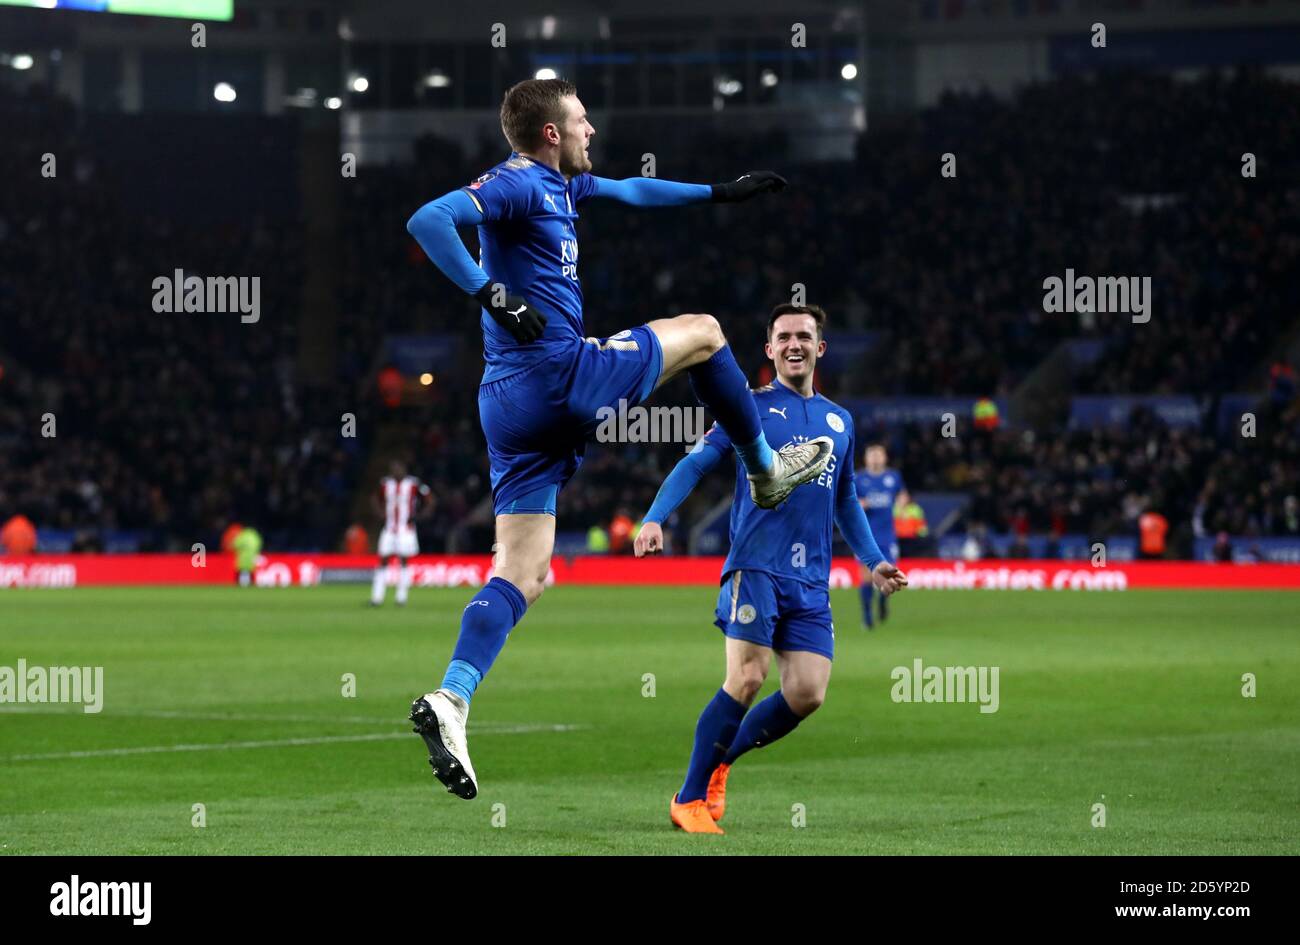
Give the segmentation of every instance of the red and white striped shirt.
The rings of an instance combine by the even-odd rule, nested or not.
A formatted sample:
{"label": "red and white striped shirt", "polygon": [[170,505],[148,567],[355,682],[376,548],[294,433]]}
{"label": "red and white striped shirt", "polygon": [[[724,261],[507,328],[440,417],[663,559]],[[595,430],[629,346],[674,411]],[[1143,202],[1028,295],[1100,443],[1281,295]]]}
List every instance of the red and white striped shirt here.
{"label": "red and white striped shirt", "polygon": [[390,476],[382,479],[379,494],[384,504],[385,514],[385,528],[392,531],[400,532],[411,528],[418,498],[429,493],[429,489],[412,476],[405,476],[400,481]]}

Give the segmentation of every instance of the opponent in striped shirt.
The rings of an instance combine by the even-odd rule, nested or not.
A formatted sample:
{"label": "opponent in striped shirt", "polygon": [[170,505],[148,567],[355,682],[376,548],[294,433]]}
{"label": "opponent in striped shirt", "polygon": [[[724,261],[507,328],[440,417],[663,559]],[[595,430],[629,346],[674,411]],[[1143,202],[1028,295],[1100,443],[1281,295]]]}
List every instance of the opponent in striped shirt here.
{"label": "opponent in striped shirt", "polygon": [[433,510],[434,502],[430,488],[413,476],[408,475],[404,463],[394,460],[390,466],[390,475],[383,478],[372,500],[375,511],[383,515],[384,524],[379,538],[378,549],[379,560],[374,570],[370,603],[372,607],[381,606],[385,597],[389,571],[396,563],[397,573],[395,600],[398,607],[406,606],[411,580],[409,560],[419,553],[415,522],[417,518],[427,517]]}

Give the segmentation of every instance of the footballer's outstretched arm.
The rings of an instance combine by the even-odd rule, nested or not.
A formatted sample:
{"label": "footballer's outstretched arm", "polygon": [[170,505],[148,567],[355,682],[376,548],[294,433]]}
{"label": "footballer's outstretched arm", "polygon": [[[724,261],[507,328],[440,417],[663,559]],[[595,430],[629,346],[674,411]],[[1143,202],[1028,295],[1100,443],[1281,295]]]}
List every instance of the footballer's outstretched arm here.
{"label": "footballer's outstretched arm", "polygon": [[715,444],[704,438],[674,468],[666,478],[643,521],[642,527],[634,543],[634,553],[638,557],[663,551],[662,522],[684,501],[703,478],[720,463],[730,449],[728,445],[721,449]]}
{"label": "footballer's outstretched arm", "polygon": [[675,206],[707,202],[739,202],[765,192],[776,192],[785,188],[787,182],[780,175],[769,171],[747,173],[735,181],[723,184],[693,184],[643,177],[618,180],[594,177],[595,188],[590,197],[614,199],[625,204],[642,207]]}
{"label": "footballer's outstretched arm", "polygon": [[617,180],[592,176],[595,187],[591,195],[591,199],[604,198],[639,207],[677,206],[711,201],[710,185],[685,183],[651,178],[630,178]]}

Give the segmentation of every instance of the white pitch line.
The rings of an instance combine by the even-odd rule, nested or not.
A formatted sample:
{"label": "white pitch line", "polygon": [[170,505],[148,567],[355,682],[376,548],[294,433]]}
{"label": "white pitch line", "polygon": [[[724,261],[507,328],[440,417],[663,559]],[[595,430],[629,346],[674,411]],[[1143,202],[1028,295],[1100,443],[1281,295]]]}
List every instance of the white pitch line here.
{"label": "white pitch line", "polygon": [[[250,749],[307,746],[334,743],[379,741],[409,738],[409,733],[374,733],[365,735],[331,736],[272,740],[134,747],[35,754],[12,755],[2,759],[7,762],[39,761],[122,756],[158,753]],[[542,732],[565,732],[577,730],[582,726],[531,724],[499,727],[494,729],[470,729],[482,735],[501,734],[520,734]]]}
{"label": "white pitch line", "polygon": [[[149,718],[206,721],[345,723],[354,724],[406,724],[406,720],[395,717],[298,715],[255,714],[214,712],[209,713],[159,710],[111,710],[99,714],[106,718]],[[39,714],[81,716],[85,712],[79,707],[74,708],[31,706],[0,706],[0,713],[21,714]]]}
{"label": "white pitch line", "polygon": [[[149,718],[203,721],[270,722],[331,724],[335,723],[358,724],[389,724],[407,726],[410,721],[397,715],[383,717],[367,716],[296,715],[258,714],[215,712],[210,713],[162,710],[107,710],[98,714],[99,718]],[[80,717],[86,714],[80,706],[69,708],[58,706],[25,706],[3,705],[0,709],[0,714],[28,714],[61,715]],[[503,727],[513,731],[517,726],[511,723],[484,722],[472,724],[470,731],[489,732]]]}

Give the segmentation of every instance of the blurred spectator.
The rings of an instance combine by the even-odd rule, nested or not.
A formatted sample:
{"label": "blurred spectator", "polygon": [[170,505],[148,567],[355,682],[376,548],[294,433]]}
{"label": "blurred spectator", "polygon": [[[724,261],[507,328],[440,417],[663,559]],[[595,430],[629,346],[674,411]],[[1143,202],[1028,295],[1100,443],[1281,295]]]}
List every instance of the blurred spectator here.
{"label": "blurred spectator", "polygon": [[344,549],[347,554],[358,556],[369,554],[370,545],[368,535],[364,527],[357,522],[350,526],[345,534]]}
{"label": "blurred spectator", "polygon": [[220,550],[225,553],[234,553],[234,543],[237,536],[243,529],[243,525],[238,522],[232,521],[222,532],[220,543]]}
{"label": "blurred spectator", "polygon": [[1169,529],[1169,523],[1165,516],[1154,510],[1148,510],[1139,517],[1139,555],[1145,559],[1160,559],[1165,557],[1166,551],[1166,536]]}
{"label": "blurred spectator", "polygon": [[403,377],[400,371],[392,365],[387,365],[378,372],[377,383],[382,403],[390,410],[395,409],[400,406],[403,383]]}
{"label": "blurred spectator", "polygon": [[968,561],[976,561],[981,559],[989,553],[989,545],[987,539],[987,528],[982,524],[975,524],[967,532],[961,551],[962,558]]}
{"label": "blurred spectator", "polygon": [[252,582],[252,575],[263,546],[262,538],[259,532],[251,526],[245,526],[235,537],[233,544],[237,580],[240,586],[250,586]]}
{"label": "blurred spectator", "polygon": [[634,524],[626,509],[620,509],[611,521],[609,528],[609,541],[610,551],[615,554],[622,554],[630,551]]}
{"label": "blurred spectator", "polygon": [[37,545],[37,532],[32,522],[22,514],[16,514],[8,520],[0,530],[0,546],[6,554],[17,556],[29,555],[34,551]]}
{"label": "blurred spectator", "polygon": [[588,528],[586,536],[586,551],[591,554],[607,554],[610,550],[610,539],[605,529],[598,525],[593,525]]}
{"label": "blurred spectator", "polygon": [[1000,421],[999,412],[996,402],[987,397],[981,397],[975,402],[973,410],[973,421],[976,429],[985,432],[990,432],[997,429]]}
{"label": "blurred spectator", "polygon": [[896,537],[901,540],[927,537],[930,533],[923,508],[913,498],[907,503],[901,503],[894,509],[894,523]]}

